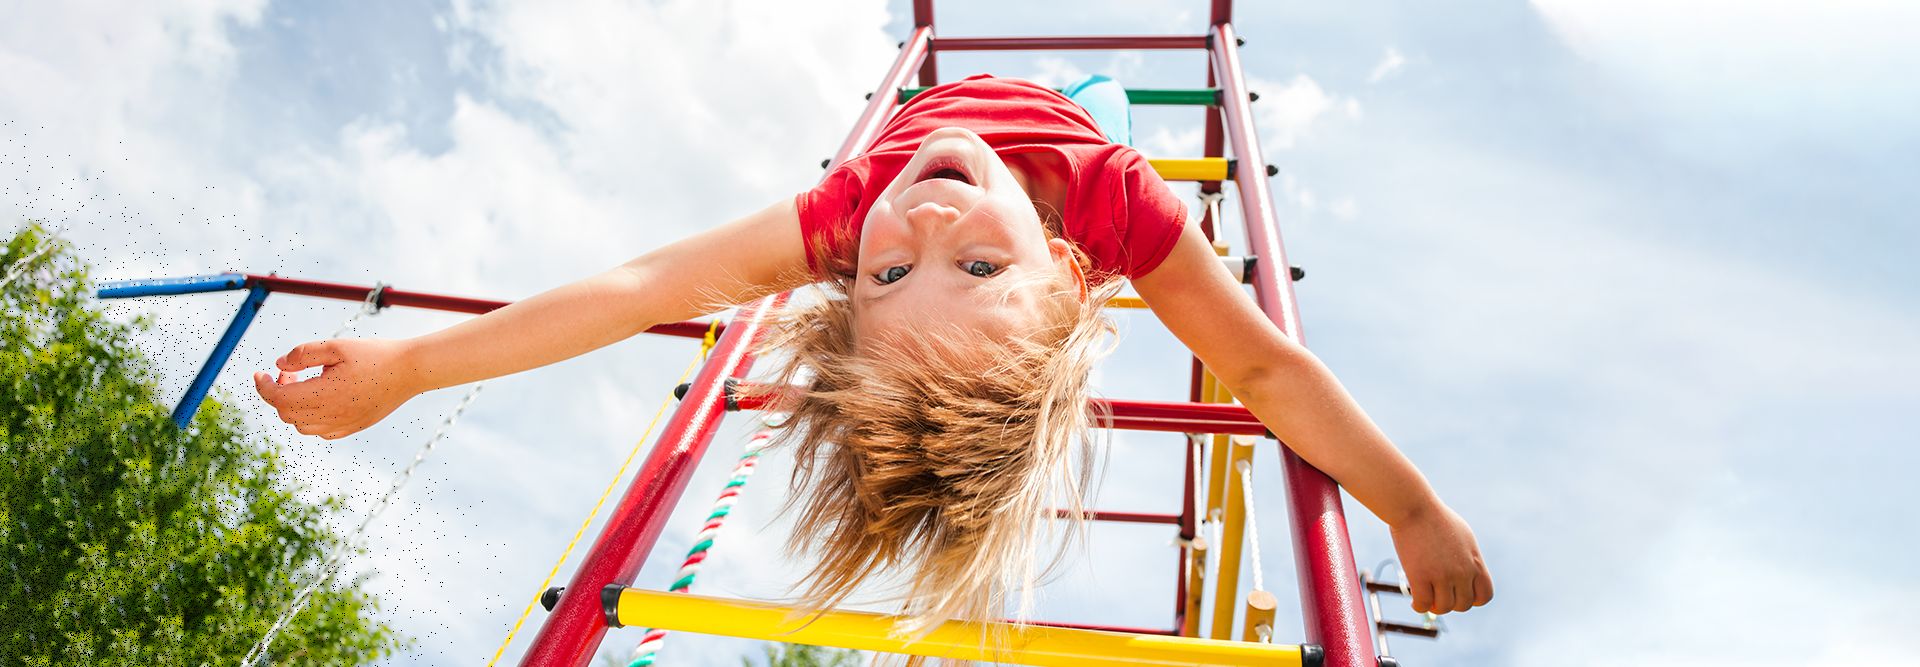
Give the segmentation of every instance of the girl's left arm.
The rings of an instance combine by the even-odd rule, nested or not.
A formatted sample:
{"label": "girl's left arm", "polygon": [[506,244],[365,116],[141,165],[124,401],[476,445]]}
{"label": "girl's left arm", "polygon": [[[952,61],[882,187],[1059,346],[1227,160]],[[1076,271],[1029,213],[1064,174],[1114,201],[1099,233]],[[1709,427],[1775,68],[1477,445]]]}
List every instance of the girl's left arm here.
{"label": "girl's left arm", "polygon": [[1133,280],[1133,286],[1161,320],[1280,440],[1310,464],[1330,475],[1389,526],[1414,595],[1413,609],[1423,612],[1463,611],[1488,602],[1493,594],[1491,579],[1468,525],[1442,502],[1424,477],[1371,420],[1323,363],[1273,324],[1219,262],[1213,248],[1196,226],[1188,225],[1170,255],[1149,274]]}

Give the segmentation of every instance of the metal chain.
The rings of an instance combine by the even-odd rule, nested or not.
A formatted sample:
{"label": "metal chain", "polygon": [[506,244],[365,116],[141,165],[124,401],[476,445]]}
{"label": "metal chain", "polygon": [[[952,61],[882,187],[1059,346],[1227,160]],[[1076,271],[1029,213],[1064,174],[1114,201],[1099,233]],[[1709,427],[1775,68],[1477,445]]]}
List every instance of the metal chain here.
{"label": "metal chain", "polygon": [[[315,590],[331,581],[338,573],[344,562],[345,555],[360,548],[364,543],[366,531],[374,519],[386,509],[397,494],[409,481],[426,457],[454,426],[484,387],[484,383],[477,383],[472,387],[395,478],[385,493],[334,553],[321,567],[321,572],[298,593],[294,600],[243,659],[242,666],[247,667],[266,661],[268,649],[277,636],[311,601]],[[365,316],[381,311],[380,299],[387,287],[385,283],[377,283],[362,304],[362,308],[346,320],[332,336],[338,338]]]}

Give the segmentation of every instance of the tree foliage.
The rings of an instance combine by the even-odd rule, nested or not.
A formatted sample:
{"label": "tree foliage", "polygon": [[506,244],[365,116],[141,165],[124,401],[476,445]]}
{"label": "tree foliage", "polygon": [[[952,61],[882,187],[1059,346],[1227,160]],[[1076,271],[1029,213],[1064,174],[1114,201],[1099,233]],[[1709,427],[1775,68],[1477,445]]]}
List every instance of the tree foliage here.
{"label": "tree foliage", "polygon": [[[316,571],[316,564],[339,542],[322,520],[340,508],[336,499],[318,505],[297,499],[281,470],[275,445],[247,434],[237,411],[215,399],[206,400],[189,429],[174,428],[167,408],[156,402],[154,374],[129,337],[150,323],[115,324],[91,303],[84,266],[60,244],[34,224],[12,237],[0,258],[0,275],[15,274],[0,296],[0,529],[0,662],[10,665],[236,665]],[[355,581],[327,586],[275,641],[269,660],[276,665],[358,665],[393,653],[403,642],[392,628],[368,619],[376,603]]]}
{"label": "tree foliage", "polygon": [[[861,654],[856,650],[838,649],[807,645],[782,643],[763,645],[766,660],[765,667],[857,667],[860,663]],[[742,658],[742,667],[758,667],[749,660]]]}

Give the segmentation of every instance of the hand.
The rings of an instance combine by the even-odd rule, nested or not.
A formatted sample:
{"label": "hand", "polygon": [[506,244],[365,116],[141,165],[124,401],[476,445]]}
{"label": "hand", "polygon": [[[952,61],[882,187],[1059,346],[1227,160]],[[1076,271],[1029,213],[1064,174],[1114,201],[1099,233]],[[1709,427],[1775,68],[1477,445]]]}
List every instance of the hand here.
{"label": "hand", "polygon": [[[345,437],[373,425],[421,391],[413,386],[411,371],[403,364],[407,342],[375,339],[340,339],[303,343],[275,362],[279,373],[255,372],[256,389],[266,402],[277,410],[281,421],[294,425],[301,434],[316,435],[329,440]],[[294,373],[315,366],[324,366],[320,376],[298,381]]]}
{"label": "hand", "polygon": [[1448,507],[1436,504],[1431,511],[1418,514],[1399,525],[1390,525],[1391,534],[1412,596],[1412,607],[1415,612],[1441,614],[1453,611],[1461,612],[1489,603],[1494,594],[1491,578],[1468,524]]}

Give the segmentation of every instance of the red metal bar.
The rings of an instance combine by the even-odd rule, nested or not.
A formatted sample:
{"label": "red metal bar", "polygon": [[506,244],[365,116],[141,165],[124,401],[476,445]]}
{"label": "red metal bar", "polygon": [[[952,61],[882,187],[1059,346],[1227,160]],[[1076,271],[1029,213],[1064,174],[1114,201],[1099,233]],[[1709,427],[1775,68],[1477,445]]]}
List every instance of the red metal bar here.
{"label": "red metal bar", "polygon": [[1232,19],[1233,0],[1212,0],[1211,9],[1210,25],[1216,25],[1230,23]]}
{"label": "red metal bar", "polygon": [[935,38],[931,44],[934,51],[1063,50],[1208,49],[1206,36],[1150,35],[1146,36],[1053,36],[1031,37],[975,37]]}
{"label": "red metal bar", "polygon": [[[409,307],[475,314],[483,314],[508,305],[509,301],[463,297],[395,289],[390,287],[382,292],[381,305],[393,307]],[[273,292],[359,302],[363,301],[374,286],[296,279],[270,275],[245,274],[248,286],[259,285]],[[709,330],[711,323],[700,321],[686,321],[662,324],[648,329],[647,333],[693,338],[703,338]],[[726,323],[718,323],[716,333],[725,329]]]}
{"label": "red metal bar", "polygon": [[[1356,568],[1345,523],[1339,489],[1332,479],[1280,446],[1307,642],[1322,646],[1327,667],[1373,667],[1376,660]],[[1253,278],[1258,303],[1270,319],[1288,335],[1304,343],[1287,262],[1279,237],[1278,228],[1257,139],[1232,25],[1223,23],[1212,26],[1214,68],[1223,91],[1222,111],[1226,133],[1236,159],[1252,168],[1239,169],[1235,179],[1251,253],[1259,257]]]}
{"label": "red metal bar", "polygon": [[[925,27],[931,31],[934,24],[934,17],[933,0],[913,0],[914,24],[916,28]],[[919,71],[919,86],[928,87],[938,85],[938,54],[930,54],[924,60]]]}
{"label": "red metal bar", "polygon": [[[1200,440],[1186,436],[1182,464],[1184,471],[1181,495],[1181,510],[1179,518],[1180,557],[1176,562],[1176,576],[1174,616],[1173,626],[1178,634],[1178,630],[1185,627],[1187,588],[1190,568],[1200,566],[1189,543],[1196,535],[1196,520],[1198,509],[1193,501],[1200,471],[1193,463],[1200,452]],[[1197,358],[1192,357],[1189,402],[1198,403],[1200,399],[1203,366]]]}
{"label": "red metal bar", "polygon": [[[1100,399],[1091,399],[1088,407],[1101,417],[1095,420],[1095,427],[1127,430],[1238,435],[1267,435],[1266,427],[1242,405],[1224,404]],[[778,401],[777,395],[764,395],[739,396],[735,403],[739,410],[765,410]]]}
{"label": "red metal bar", "polygon": [[[609,583],[631,584],[726,412],[726,380],[742,378],[751,367],[753,339],[760,331],[762,317],[785,302],[786,293],[769,297],[743,310],[719,341],[703,365],[634,479],[560,599],[521,661],[520,665],[586,667],[608,630],[599,592]],[[899,100],[891,91],[901,88],[926,54],[930,28],[917,28],[885,78],[882,88],[888,94],[875,94],[833,161],[834,165],[866,150]]]}
{"label": "red metal bar", "polygon": [[579,667],[587,665],[608,630],[599,592],[610,583],[630,584],[653,546],[726,413],[725,380],[742,378],[751,368],[753,340],[761,329],[761,317],[784,302],[785,294],[764,299],[746,308],[717,344],[693,380],[693,388],[675,410],[641,468],[569,582],[556,607],[522,659],[521,665],[564,665]]}
{"label": "red metal bar", "polygon": [[[1087,520],[1120,523],[1167,524],[1178,524],[1181,516],[1173,514],[1096,511],[1083,512]],[[1055,509],[1056,518],[1067,518],[1072,515],[1068,509]]]}
{"label": "red metal bar", "polygon": [[873,142],[884,125],[891,111],[898,103],[898,91],[905,87],[915,69],[927,58],[932,34],[931,26],[916,27],[902,47],[894,66],[886,75],[836,155],[835,164],[857,155]]}

